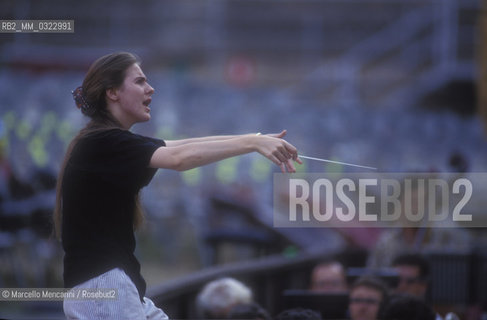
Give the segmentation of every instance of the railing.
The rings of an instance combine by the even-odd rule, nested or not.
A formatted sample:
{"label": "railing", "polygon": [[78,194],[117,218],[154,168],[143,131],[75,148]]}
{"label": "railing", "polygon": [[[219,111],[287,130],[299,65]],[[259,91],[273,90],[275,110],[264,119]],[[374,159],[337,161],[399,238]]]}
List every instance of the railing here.
{"label": "railing", "polygon": [[[463,56],[459,55],[459,40],[468,30],[474,34],[475,19],[460,19],[460,14],[474,9],[477,3],[472,1],[457,1],[453,0],[441,1],[432,0],[422,2],[424,6],[417,6],[416,2],[399,18],[359,42],[336,59],[317,68],[306,76],[305,84],[312,82],[314,86],[321,82],[320,90],[332,86],[336,87],[335,93],[329,102],[336,105],[411,106],[422,96],[455,79],[474,79],[473,43],[469,43],[472,55]],[[397,5],[404,5],[403,1],[397,1]],[[476,38],[471,34],[471,40]]]}
{"label": "railing", "polygon": [[290,288],[300,288],[307,281],[312,268],[320,258],[324,257],[327,253],[320,253],[294,258],[287,258],[280,256],[274,256],[252,261],[207,268],[182,278],[173,280],[149,289],[147,295],[153,300],[155,304],[163,308],[172,318],[181,319],[193,319],[197,317],[194,302],[197,294],[207,282],[225,276],[237,278],[251,287],[254,293],[254,297],[272,313],[284,307],[280,303],[279,299],[283,291]]}

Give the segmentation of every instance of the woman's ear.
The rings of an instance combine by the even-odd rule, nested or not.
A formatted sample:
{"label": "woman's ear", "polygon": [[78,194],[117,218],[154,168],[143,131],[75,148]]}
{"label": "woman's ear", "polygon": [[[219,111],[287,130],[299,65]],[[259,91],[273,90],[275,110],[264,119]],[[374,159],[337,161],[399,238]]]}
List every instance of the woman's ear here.
{"label": "woman's ear", "polygon": [[106,90],[106,95],[107,99],[108,99],[114,102],[118,100],[118,90],[114,88],[109,88],[107,89]]}

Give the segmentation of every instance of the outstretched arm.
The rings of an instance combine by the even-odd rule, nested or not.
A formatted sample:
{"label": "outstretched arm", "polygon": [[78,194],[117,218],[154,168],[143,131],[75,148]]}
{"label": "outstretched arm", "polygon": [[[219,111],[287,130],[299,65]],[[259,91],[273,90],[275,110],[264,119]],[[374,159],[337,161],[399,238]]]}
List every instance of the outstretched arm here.
{"label": "outstretched arm", "polygon": [[282,172],[295,172],[293,161],[301,162],[298,156],[297,149],[282,138],[287,132],[283,130],[281,133],[270,135],[254,135],[254,134],[235,136],[229,136],[229,138],[213,140],[211,139],[197,139],[192,142],[188,142],[160,148],[155,151],[150,162],[150,166],[156,168],[164,168],[182,171],[205,165],[211,163],[228,158],[252,152],[259,152],[280,167]]}
{"label": "outstretched arm", "polygon": [[[240,136],[244,136],[245,135],[220,135],[216,136],[211,136],[192,138],[173,140],[165,140],[166,146],[169,147],[174,147],[190,143],[204,142],[211,141],[218,141],[232,139]],[[247,134],[246,136],[252,136],[256,134]]]}

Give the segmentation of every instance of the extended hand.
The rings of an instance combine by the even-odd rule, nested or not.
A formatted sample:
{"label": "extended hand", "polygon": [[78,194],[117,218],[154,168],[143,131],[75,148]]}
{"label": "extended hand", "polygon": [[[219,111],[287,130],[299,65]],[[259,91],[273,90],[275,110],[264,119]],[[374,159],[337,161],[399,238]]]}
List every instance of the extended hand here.
{"label": "extended hand", "polygon": [[286,135],[287,131],[283,129],[283,131],[279,133],[256,136],[256,147],[257,151],[266,157],[280,167],[282,172],[296,172],[293,161],[295,161],[302,165],[302,161],[299,159],[297,149],[292,145],[282,138]]}

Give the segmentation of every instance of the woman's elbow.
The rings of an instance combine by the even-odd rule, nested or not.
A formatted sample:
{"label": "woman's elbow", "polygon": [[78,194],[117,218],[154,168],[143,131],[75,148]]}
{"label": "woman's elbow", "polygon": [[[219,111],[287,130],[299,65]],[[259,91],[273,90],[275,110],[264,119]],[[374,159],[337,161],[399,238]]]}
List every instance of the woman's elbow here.
{"label": "woman's elbow", "polygon": [[178,171],[185,171],[184,167],[185,167],[183,159],[174,155],[167,155],[161,156],[156,154],[151,158],[150,163],[150,167],[154,168],[165,169],[173,170]]}
{"label": "woman's elbow", "polygon": [[182,172],[188,170],[188,167],[187,169],[183,162],[179,162],[177,163],[176,163],[169,169],[174,170],[180,172]]}
{"label": "woman's elbow", "polygon": [[182,160],[184,159],[176,158],[170,160],[166,168],[167,169],[174,170],[180,172],[187,170],[185,163],[186,162]]}
{"label": "woman's elbow", "polygon": [[181,172],[186,171],[192,169],[196,167],[191,161],[189,161],[182,159],[175,164],[172,169]]}
{"label": "woman's elbow", "polygon": [[200,163],[200,159],[197,157],[182,157],[175,160],[172,166],[172,169],[180,172],[185,171],[192,169],[201,165]]}

